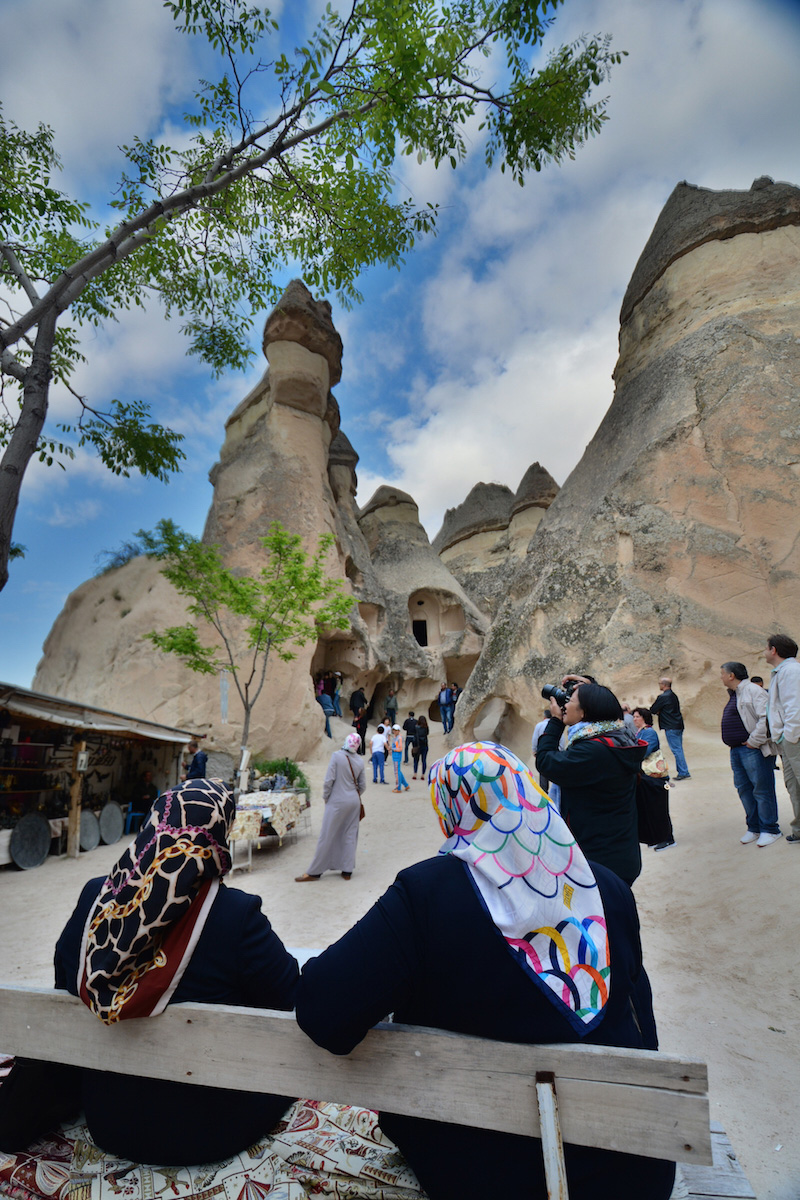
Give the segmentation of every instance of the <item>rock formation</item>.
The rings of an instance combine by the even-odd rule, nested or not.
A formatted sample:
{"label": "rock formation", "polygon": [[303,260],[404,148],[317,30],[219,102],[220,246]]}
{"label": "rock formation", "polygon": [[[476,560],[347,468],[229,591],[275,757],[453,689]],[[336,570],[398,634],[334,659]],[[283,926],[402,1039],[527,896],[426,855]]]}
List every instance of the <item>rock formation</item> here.
{"label": "rock formation", "polygon": [[433,542],[434,548],[480,610],[491,615],[495,614],[506,594],[509,581],[519,561],[526,553],[531,537],[558,491],[558,486],[548,472],[537,462],[529,466],[515,494],[506,485],[477,483],[459,506],[446,511],[442,527]]}
{"label": "rock formation", "polygon": [[[372,621],[371,640],[387,665],[400,653],[405,664],[402,705],[438,718],[438,708],[434,700],[444,679],[464,685],[479,654],[488,623],[438,557],[419,521],[418,507],[409,494],[383,485],[375,493],[359,515],[359,527],[368,548],[377,580],[385,599],[384,611],[368,616],[362,603],[358,605],[365,619]],[[378,687],[377,696],[382,699],[390,683],[384,667],[385,687]]]}
{"label": "rock formation", "polygon": [[716,722],[721,707],[718,664],[733,657],[756,671],[765,635],[772,630],[800,631],[800,564],[796,519],[800,487],[800,189],[761,178],[746,192],[715,192],[681,183],[670,197],[639,260],[623,302],[615,399],[581,460],[545,514],[518,569],[459,706],[460,732],[500,738],[527,754],[529,726],[540,716],[540,686],[576,669],[591,672],[633,703],[654,698],[659,675],[668,671],[694,719]]}
{"label": "rock formation", "polygon": [[[332,323],[330,304],[315,301],[302,283],[294,280],[266,322],[263,341],[269,369],[229,417],[219,459],[209,475],[214,489],[203,538],[219,546],[227,566],[256,572],[264,558],[258,540],[276,519],[314,549],[320,533],[331,532],[336,540],[328,569],[346,578],[354,599],[351,629],[329,633],[300,650],[292,663],[271,659],[267,686],[253,713],[249,742],[255,753],[304,757],[322,734],[323,718],[314,698],[312,675],[321,670],[339,670],[345,678],[345,697],[359,684],[379,702],[391,684],[400,689],[401,702],[437,713],[435,697],[444,676],[464,684],[480,650],[487,623],[431,549],[410,496],[399,501],[378,493],[362,515],[355,504],[357,455],[339,427],[339,409],[330,389],[341,377],[342,342]],[[185,622],[185,607],[152,560],[137,558],[115,571],[84,583],[72,593],[46,641],[34,688],[209,734],[211,745],[235,750],[241,725],[240,706],[232,681],[194,675],[143,639],[147,631]],[[424,649],[412,623],[424,609],[429,644]]]}

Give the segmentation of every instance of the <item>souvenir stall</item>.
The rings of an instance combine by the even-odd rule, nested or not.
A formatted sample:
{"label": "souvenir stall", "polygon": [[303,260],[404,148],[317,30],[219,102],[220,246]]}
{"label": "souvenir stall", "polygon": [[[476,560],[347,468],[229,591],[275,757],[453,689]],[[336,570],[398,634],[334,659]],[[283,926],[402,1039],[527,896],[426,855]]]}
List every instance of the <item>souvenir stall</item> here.
{"label": "souvenir stall", "polygon": [[180,780],[183,750],[193,735],[189,732],[0,683],[0,865],[11,863],[24,870],[40,866],[51,853],[72,855],[117,841],[124,833],[128,809],[139,806],[145,776],[159,792]]}

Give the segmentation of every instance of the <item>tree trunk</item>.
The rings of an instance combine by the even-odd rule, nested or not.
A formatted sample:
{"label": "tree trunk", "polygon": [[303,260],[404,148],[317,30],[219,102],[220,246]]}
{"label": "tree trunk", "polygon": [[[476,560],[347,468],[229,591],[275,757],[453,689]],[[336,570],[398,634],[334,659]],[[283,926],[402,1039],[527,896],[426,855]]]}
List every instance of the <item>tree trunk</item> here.
{"label": "tree trunk", "polygon": [[241,737],[240,758],[235,777],[234,799],[237,804],[240,795],[248,789],[250,770],[244,767],[252,706],[247,704],[245,699],[244,704],[244,720]]}
{"label": "tree trunk", "polygon": [[44,314],[39,324],[31,363],[26,373],[21,412],[0,464],[0,591],[8,581],[8,566],[12,536],[21,487],[28,464],[35,453],[47,414],[52,355],[56,324],[56,313],[52,309]]}

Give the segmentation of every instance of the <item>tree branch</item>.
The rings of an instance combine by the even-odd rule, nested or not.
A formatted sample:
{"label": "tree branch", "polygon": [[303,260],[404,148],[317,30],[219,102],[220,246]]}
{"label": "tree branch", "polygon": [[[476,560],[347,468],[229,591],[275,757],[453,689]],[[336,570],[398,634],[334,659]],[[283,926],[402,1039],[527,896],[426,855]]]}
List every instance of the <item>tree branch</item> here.
{"label": "tree branch", "polygon": [[12,247],[7,242],[0,242],[0,252],[6,260],[12,272],[16,277],[31,302],[35,304],[39,300],[39,296],[32,282],[19,261]]}

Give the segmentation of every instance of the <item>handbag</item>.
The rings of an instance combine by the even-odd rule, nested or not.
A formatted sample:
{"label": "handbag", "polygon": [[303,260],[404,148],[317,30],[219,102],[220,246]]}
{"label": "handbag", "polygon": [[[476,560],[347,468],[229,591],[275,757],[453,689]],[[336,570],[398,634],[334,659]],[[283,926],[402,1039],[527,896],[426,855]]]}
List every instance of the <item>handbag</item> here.
{"label": "handbag", "polygon": [[669,766],[661,750],[657,749],[647,756],[642,762],[641,769],[643,773],[653,778],[659,778],[663,779],[669,777]]}
{"label": "handbag", "polygon": [[[356,778],[350,761],[348,758],[348,764],[353,780],[357,790],[358,788]],[[360,808],[359,821],[363,820],[365,816],[365,809],[362,800],[360,803]]]}

